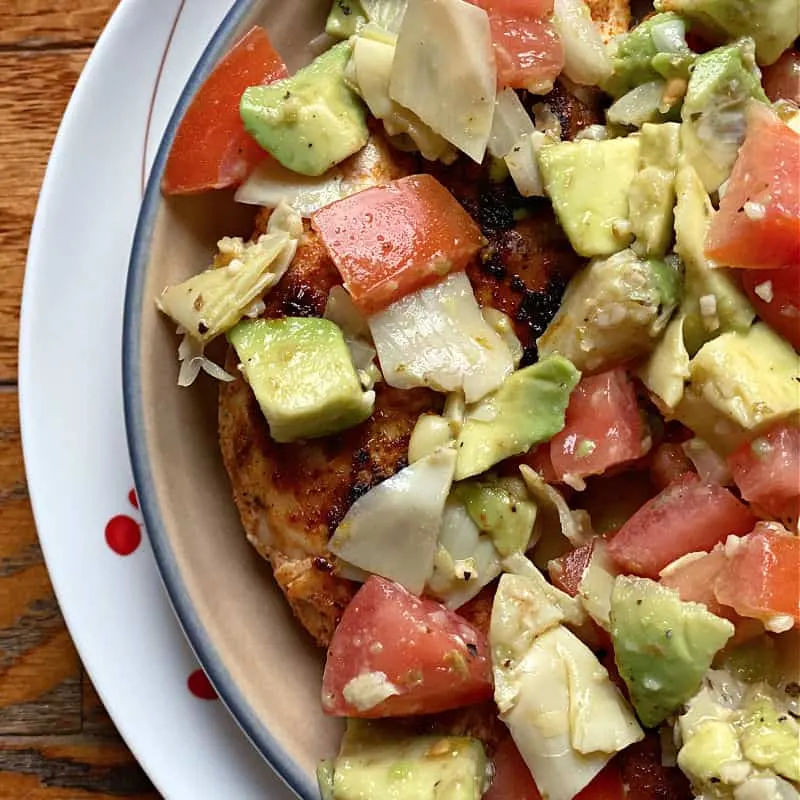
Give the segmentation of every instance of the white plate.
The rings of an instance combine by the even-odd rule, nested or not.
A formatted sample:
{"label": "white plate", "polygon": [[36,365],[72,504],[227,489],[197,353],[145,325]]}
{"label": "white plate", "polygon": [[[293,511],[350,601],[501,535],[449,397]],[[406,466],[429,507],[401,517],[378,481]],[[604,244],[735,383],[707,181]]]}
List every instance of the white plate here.
{"label": "white plate", "polygon": [[[171,800],[288,799],[292,796],[242,734],[221,703],[195,696],[190,689],[203,693],[202,677],[165,596],[146,537],[139,539],[140,519],[129,495],[133,485],[127,451],[122,404],[120,350],[123,302],[129,253],[146,174],[172,110],[193,67],[231,4],[229,0],[123,0],[89,61],[68,108],[52,153],[32,235],[24,287],[20,343],[20,397],[22,434],[28,481],[39,535],[55,590],[71,633],[95,686],[128,745],[163,795]],[[107,538],[120,549],[135,548],[125,558],[110,548]]]}

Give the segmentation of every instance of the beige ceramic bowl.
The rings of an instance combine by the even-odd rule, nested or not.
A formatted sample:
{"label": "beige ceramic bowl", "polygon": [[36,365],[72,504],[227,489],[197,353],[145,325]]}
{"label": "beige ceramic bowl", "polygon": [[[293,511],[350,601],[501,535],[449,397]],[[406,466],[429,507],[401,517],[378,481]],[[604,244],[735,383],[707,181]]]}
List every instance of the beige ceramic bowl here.
{"label": "beige ceramic bowl", "polygon": [[318,798],[314,773],[317,761],[336,752],[340,724],[324,717],[319,706],[323,657],[292,617],[269,569],[245,540],[219,451],[216,419],[217,385],[203,376],[190,390],[177,387],[177,338],[173,326],[157,312],[153,300],[166,284],[186,278],[208,265],[216,241],[223,235],[248,234],[253,222],[254,208],[234,204],[231,192],[164,200],[158,186],[176,126],[197,89],[221,56],[254,22],[262,23],[292,71],[312,58],[308,42],[322,31],[329,0],[239,0],[213,39],[188,84],[163,141],[143,205],[133,249],[125,308],[123,359],[126,422],[136,484],[146,525],[165,585],[186,634],[217,691],[246,734],[292,788],[303,798]]}

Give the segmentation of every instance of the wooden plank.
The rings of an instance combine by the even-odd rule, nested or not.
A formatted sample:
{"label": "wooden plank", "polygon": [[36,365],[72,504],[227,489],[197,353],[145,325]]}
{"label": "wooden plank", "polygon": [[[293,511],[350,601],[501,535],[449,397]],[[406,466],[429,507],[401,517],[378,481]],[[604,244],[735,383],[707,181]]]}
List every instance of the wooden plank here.
{"label": "wooden plank", "polygon": [[158,800],[159,796],[122,743],[82,736],[57,739],[36,737],[0,738],[0,796],[17,800],[108,800],[122,797],[132,800]]}
{"label": "wooden plank", "polygon": [[92,45],[101,31],[111,13],[117,5],[117,0],[4,0],[0,5],[0,45],[32,48],[65,45]]}
{"label": "wooden plank", "polygon": [[26,487],[20,442],[16,391],[2,391],[0,395],[0,530],[4,531],[0,539],[0,734],[76,733],[81,729],[81,666],[55,600],[38,544]]}
{"label": "wooden plank", "polygon": [[87,56],[87,51],[49,52],[8,52],[0,54],[0,161],[3,171],[3,188],[0,194],[0,382],[14,382],[17,372],[17,341],[19,321],[19,307],[29,231],[32,223],[38,192],[59,122]]}

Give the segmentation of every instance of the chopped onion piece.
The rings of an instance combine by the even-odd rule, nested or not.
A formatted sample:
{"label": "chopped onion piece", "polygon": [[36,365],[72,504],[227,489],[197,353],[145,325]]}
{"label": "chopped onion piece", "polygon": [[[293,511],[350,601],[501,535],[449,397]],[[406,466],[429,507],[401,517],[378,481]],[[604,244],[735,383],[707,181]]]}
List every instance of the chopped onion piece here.
{"label": "chopped onion piece", "polygon": [[725,459],[712,449],[710,445],[697,436],[681,444],[686,456],[691,460],[702,480],[716,483],[723,486],[733,485],[733,478]]}
{"label": "chopped onion piece", "polygon": [[219,381],[226,382],[231,382],[235,380],[235,376],[231,375],[220,366],[208,359],[204,354],[204,344],[185,334],[178,348],[178,358],[180,365],[178,385],[183,388],[191,386],[202,371]]}
{"label": "chopped onion piece", "polygon": [[652,42],[659,53],[684,54],[690,52],[686,39],[686,27],[684,22],[680,17],[673,17],[657,25],[652,26],[650,32]]}
{"label": "chopped onion piece", "polygon": [[489,153],[496,158],[502,158],[507,155],[523,135],[533,133],[534,129],[534,124],[515,91],[508,87],[497,96],[490,138],[488,144]]}
{"label": "chopped onion piece", "polygon": [[368,321],[361,311],[357,308],[350,295],[342,286],[334,286],[329,293],[324,314],[325,318],[333,322],[341,328],[346,338],[361,339],[367,341],[371,339]]}
{"label": "chopped onion piece", "polygon": [[607,547],[603,539],[598,537],[594,542],[589,563],[579,584],[578,595],[586,611],[598,625],[607,631],[611,629],[610,617],[611,597],[615,577],[617,572],[612,561],[607,552]]}
{"label": "chopped onion piece", "polygon": [[476,401],[498,388],[513,369],[512,355],[501,337],[487,324],[475,299],[471,285],[464,271],[449,275],[439,283],[406,296],[368,319],[384,377],[389,385],[404,389],[426,386],[445,393],[463,389],[468,404]]}
{"label": "chopped onion piece", "polygon": [[657,119],[662,109],[663,100],[666,89],[666,83],[661,80],[657,80],[639,85],[613,103],[607,111],[607,118],[610,123],[627,126],[639,127],[648,122],[652,122]]}
{"label": "chopped onion piece", "polygon": [[538,163],[537,155],[541,148],[553,144],[554,140],[549,136],[539,131],[534,131],[522,136],[506,155],[504,160],[517,189],[523,197],[541,197],[545,195]]}
{"label": "chopped onion piece", "polygon": [[442,447],[433,454],[412,464],[373,488],[355,502],[335,531],[329,543],[330,552],[356,567],[397,582],[419,595],[433,572],[434,557],[443,518],[445,504],[452,483],[456,460],[455,450]]}
{"label": "chopped onion piece", "polygon": [[485,11],[463,0],[410,0],[398,37],[390,84],[390,96],[402,106],[411,110],[433,130],[478,163],[482,163],[491,132],[496,96],[496,71],[489,20]]}
{"label": "chopped onion piece", "polygon": [[575,141],[587,140],[596,141],[604,141],[611,138],[608,127],[604,125],[597,124],[593,124],[579,131],[575,137]]}
{"label": "chopped onion piece", "polygon": [[287,169],[272,158],[265,160],[236,192],[235,198],[238,203],[271,207],[278,206],[281,201],[289,203],[304,217],[310,217],[314,212],[331,203],[373,186],[385,184],[395,176],[387,149],[374,139],[370,139],[366,146],[358,153],[319,177],[307,177]]}
{"label": "chopped onion piece", "polygon": [[555,0],[553,22],[562,40],[565,56],[564,74],[571,80],[577,83],[587,85],[600,85],[613,73],[613,66],[599,31],[584,0]]}

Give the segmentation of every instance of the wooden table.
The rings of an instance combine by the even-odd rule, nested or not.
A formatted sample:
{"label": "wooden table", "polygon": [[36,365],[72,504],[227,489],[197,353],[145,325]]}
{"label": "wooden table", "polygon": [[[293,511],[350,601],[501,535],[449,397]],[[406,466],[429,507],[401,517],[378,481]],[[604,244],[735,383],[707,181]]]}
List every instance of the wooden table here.
{"label": "wooden table", "polygon": [[20,300],[28,238],[38,192],[53,139],[74,85],[96,39],[118,0],[0,0],[0,798],[11,800],[97,800],[127,798],[154,800],[159,797],[117,734],[89,682],[66,629],[51,588],[40,550],[29,504],[20,445],[17,388],[17,341]]}

